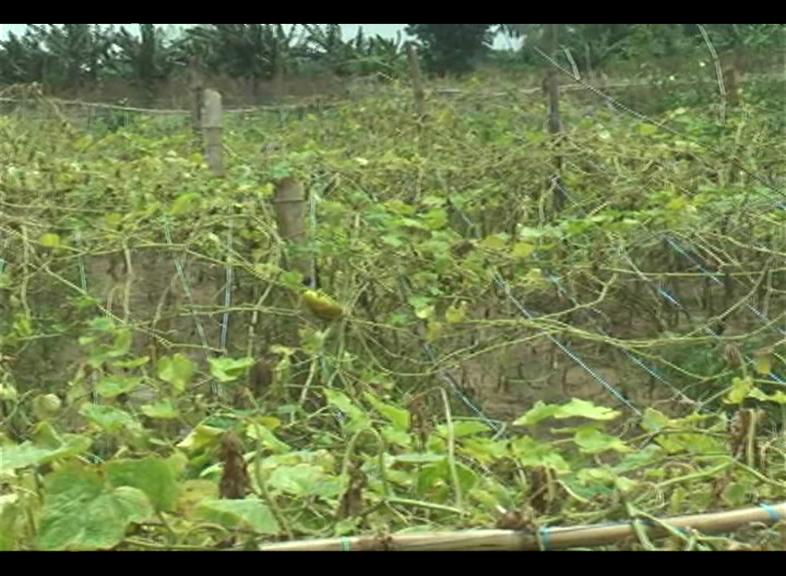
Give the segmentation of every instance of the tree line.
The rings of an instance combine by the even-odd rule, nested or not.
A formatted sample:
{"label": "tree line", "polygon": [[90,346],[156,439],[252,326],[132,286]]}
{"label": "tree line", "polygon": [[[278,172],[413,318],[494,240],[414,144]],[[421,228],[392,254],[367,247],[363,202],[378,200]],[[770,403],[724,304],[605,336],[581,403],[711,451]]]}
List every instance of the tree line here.
{"label": "tree line", "polygon": [[[301,75],[324,73],[340,77],[376,75],[394,77],[407,70],[404,34],[393,38],[366,35],[361,28],[355,37],[343,38],[340,25],[206,24],[179,29],[139,23],[138,35],[121,26],[92,24],[29,25],[23,34],[10,33],[0,44],[0,85],[41,83],[54,89],[79,87],[117,78],[147,88],[170,78],[195,61],[207,72],[260,82]],[[559,24],[560,52],[580,69],[597,68],[616,61],[641,57],[655,58],[682,55],[704,47],[709,37],[718,53],[748,48],[783,48],[785,25],[759,24],[676,24]],[[543,65],[534,47],[540,45],[545,24],[408,24],[404,31],[420,48],[426,72],[439,75],[467,73],[488,62],[514,65]],[[517,40],[519,50],[503,54],[491,48],[496,35],[501,33]]]}

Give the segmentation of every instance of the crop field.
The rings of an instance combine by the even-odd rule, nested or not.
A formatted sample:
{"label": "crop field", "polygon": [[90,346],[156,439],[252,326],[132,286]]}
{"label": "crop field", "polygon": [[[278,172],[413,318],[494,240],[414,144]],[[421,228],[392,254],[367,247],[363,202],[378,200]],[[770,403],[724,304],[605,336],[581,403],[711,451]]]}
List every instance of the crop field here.
{"label": "crop field", "polygon": [[[254,548],[277,541],[486,528],[529,529],[658,518],[786,500],[786,347],[786,205],[783,198],[786,150],[783,86],[751,82],[736,105],[722,105],[698,92],[680,100],[665,85],[655,98],[635,89],[615,102],[567,92],[561,102],[562,133],[550,136],[545,97],[515,91],[485,97],[477,84],[426,99],[426,115],[417,118],[410,88],[389,84],[371,93],[306,109],[225,111],[223,133],[226,174],[212,174],[186,116],[126,113],[77,119],[59,102],[30,97],[24,106],[5,106],[0,121],[0,550]],[[777,528],[746,528],[716,536],[674,530],[657,543],[642,530],[613,545],[617,549],[775,549],[783,546]],[[280,227],[276,190],[294,181],[308,193],[301,211],[303,241],[293,244]],[[310,261],[319,301],[330,297],[341,310],[330,318],[320,312],[293,261]]]}

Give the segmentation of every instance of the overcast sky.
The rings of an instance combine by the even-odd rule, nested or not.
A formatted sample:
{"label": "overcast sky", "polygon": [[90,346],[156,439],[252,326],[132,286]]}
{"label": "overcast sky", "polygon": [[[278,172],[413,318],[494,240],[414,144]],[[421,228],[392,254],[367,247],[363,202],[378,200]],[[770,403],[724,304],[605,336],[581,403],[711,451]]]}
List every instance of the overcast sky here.
{"label": "overcast sky", "polygon": [[[358,27],[362,26],[365,33],[373,36],[376,34],[387,37],[395,37],[397,31],[403,31],[405,24],[342,24],[342,30],[345,38],[353,37],[357,32]],[[5,38],[8,31],[12,31],[18,34],[23,33],[27,24],[0,24],[0,38]],[[510,48],[511,44],[509,39],[502,38],[498,38],[495,44],[495,48]],[[130,30],[136,32],[138,29],[138,24],[125,24]],[[174,25],[177,26],[189,26],[184,24]],[[165,24],[159,24],[156,26],[168,26]]]}

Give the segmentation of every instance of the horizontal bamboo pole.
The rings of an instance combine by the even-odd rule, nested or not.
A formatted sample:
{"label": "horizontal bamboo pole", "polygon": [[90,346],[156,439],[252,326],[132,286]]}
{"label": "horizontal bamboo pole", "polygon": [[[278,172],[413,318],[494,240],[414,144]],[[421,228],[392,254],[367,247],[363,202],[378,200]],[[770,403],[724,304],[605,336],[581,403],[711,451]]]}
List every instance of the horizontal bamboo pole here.
{"label": "horizontal bamboo pole", "polygon": [[[551,550],[608,545],[635,536],[633,525],[626,523],[569,527],[541,528],[538,533],[510,530],[475,530],[471,531],[390,535],[386,537],[348,537],[268,544],[258,547],[262,551],[365,551],[378,550],[415,551],[474,551]],[[755,523],[770,525],[786,520],[786,502],[778,505],[754,507],[737,510],[675,517],[663,520],[663,524],[678,530],[692,530],[707,534],[728,532]],[[648,526],[648,535],[655,537],[667,536],[670,532],[663,526],[644,521]]]}

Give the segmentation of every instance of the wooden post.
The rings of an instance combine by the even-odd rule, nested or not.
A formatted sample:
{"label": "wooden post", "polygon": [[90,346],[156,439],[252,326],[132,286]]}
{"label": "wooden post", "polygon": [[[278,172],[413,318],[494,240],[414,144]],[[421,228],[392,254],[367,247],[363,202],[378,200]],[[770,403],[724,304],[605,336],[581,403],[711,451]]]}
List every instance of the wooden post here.
{"label": "wooden post", "polygon": [[723,84],[725,88],[725,97],[730,106],[733,107],[737,105],[739,97],[741,76],[740,72],[739,59],[735,51],[733,51],[728,58],[727,63],[723,72]]}
{"label": "wooden post", "polygon": [[288,177],[276,181],[273,199],[278,231],[280,236],[287,244],[287,260],[285,264],[287,269],[299,271],[305,280],[310,281],[311,271],[311,259],[303,252],[302,247],[307,241],[307,199],[302,184],[294,178]]}
{"label": "wooden post", "polygon": [[204,95],[204,106],[202,122],[206,156],[209,168],[218,176],[223,176],[225,172],[223,148],[223,135],[222,112],[221,96],[219,92],[212,90],[205,90]]}
{"label": "wooden post", "polygon": [[415,103],[415,107],[418,120],[422,120],[425,115],[425,94],[421,70],[418,55],[414,42],[407,43],[407,51]]}

